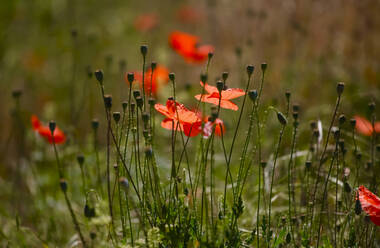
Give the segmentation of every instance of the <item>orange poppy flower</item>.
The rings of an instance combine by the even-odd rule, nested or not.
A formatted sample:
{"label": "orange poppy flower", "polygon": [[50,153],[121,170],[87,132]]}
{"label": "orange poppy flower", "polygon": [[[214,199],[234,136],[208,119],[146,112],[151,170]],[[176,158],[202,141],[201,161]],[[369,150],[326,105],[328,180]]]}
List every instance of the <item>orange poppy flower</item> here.
{"label": "orange poppy flower", "polygon": [[32,115],[31,118],[32,127],[34,131],[35,131],[47,141],[52,144],[53,143],[53,139],[56,144],[61,144],[65,143],[66,139],[66,137],[64,133],[57,127],[56,127],[52,136],[51,132],[48,126],[43,126],[40,121],[36,115]]}
{"label": "orange poppy flower", "polygon": [[[158,91],[162,85],[167,84],[169,81],[169,71],[166,67],[158,65],[157,65],[153,72],[153,78],[152,75],[152,70],[150,67],[146,72],[144,78],[144,87],[146,94],[150,94],[151,91],[153,95],[157,95]],[[140,86],[141,89],[142,87],[142,72],[134,72],[135,80],[139,82]],[[128,82],[128,80],[125,81]]]}
{"label": "orange poppy flower", "polygon": [[136,29],[137,30],[141,32],[146,32],[150,31],[155,28],[158,24],[159,23],[159,19],[157,15],[153,13],[146,13],[148,14],[144,14],[137,16],[134,22],[134,26]]}
{"label": "orange poppy flower", "polygon": [[380,226],[380,198],[363,186],[359,186],[358,193],[357,197],[360,201],[362,209],[367,213],[371,220],[375,225]]}
{"label": "orange poppy flower", "polygon": [[229,100],[242,96],[246,94],[245,93],[244,90],[236,88],[230,88],[226,90],[222,90],[221,95],[221,100],[220,98],[219,100],[220,96],[218,89],[216,87],[208,85],[206,82],[205,86],[201,81],[200,84],[204,87],[208,94],[204,94],[203,96],[200,94],[195,96],[196,100],[200,100],[203,102],[211,103],[215,105],[219,105],[219,101],[220,99],[220,107],[237,111],[238,110],[238,106]]}
{"label": "orange poppy flower", "polygon": [[185,23],[198,23],[202,18],[202,14],[199,10],[194,8],[190,6],[184,5],[186,6],[182,6],[177,12],[177,18],[180,22]]}
{"label": "orange poppy flower", "polygon": [[218,118],[213,122],[210,121],[208,117],[206,117],[204,126],[203,130],[203,134],[204,138],[207,138],[211,136],[213,126],[215,126],[215,132],[214,130],[215,135],[220,136],[222,135],[222,132],[225,133],[225,128],[224,124],[222,120]]}
{"label": "orange poppy flower", "polygon": [[375,127],[373,127],[371,122],[365,118],[360,116],[354,116],[354,118],[356,121],[356,130],[360,133],[366,136],[371,136],[373,133],[374,130],[376,133],[380,133],[380,122],[376,122],[374,126]]}
{"label": "orange poppy flower", "polygon": [[207,58],[209,53],[214,51],[214,47],[210,45],[198,45],[199,37],[186,33],[178,31],[173,31],[169,36],[169,43],[173,50],[174,50],[185,59],[188,63],[200,63],[204,62]]}
{"label": "orange poppy flower", "polygon": [[166,106],[161,104],[155,104],[155,109],[166,117],[161,123],[161,126],[166,129],[173,130],[173,129],[180,130],[184,132],[186,136],[192,137],[198,135],[201,131],[201,119],[197,113],[193,111],[189,110],[182,104],[175,102],[171,99],[167,99]]}

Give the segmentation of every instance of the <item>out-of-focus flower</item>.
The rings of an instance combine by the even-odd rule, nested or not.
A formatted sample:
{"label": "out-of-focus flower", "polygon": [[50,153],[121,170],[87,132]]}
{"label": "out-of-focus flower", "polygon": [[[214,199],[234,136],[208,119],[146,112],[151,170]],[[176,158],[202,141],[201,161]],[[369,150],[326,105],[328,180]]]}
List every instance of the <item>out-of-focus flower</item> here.
{"label": "out-of-focus flower", "polygon": [[206,117],[205,122],[203,129],[203,136],[204,138],[208,138],[211,136],[213,127],[215,126],[215,132],[214,130],[215,135],[220,136],[225,133],[225,127],[223,121],[217,117],[215,121],[211,121],[209,117]]}
{"label": "out-of-focus flower", "polygon": [[188,109],[182,104],[178,103],[171,99],[167,99],[166,105],[159,104],[155,104],[155,109],[166,117],[161,123],[161,126],[166,129],[173,130],[183,131],[186,136],[192,137],[198,135],[201,131],[201,119],[197,113]]}
{"label": "out-of-focus flower", "polygon": [[362,209],[365,211],[375,225],[380,226],[380,198],[374,194],[365,187],[364,186],[360,186],[357,193],[357,197],[359,200],[361,204]]}
{"label": "out-of-focus flower", "polygon": [[200,100],[203,102],[211,103],[218,106],[220,101],[220,107],[237,111],[238,110],[238,106],[229,100],[245,95],[245,94],[244,90],[237,88],[230,88],[221,91],[221,99],[220,99],[220,95],[218,90],[216,87],[200,82],[200,84],[204,87],[208,94],[202,94],[204,95],[199,94],[194,97],[198,100]]}
{"label": "out-of-focus flower", "polygon": [[367,136],[371,136],[375,130],[376,133],[380,133],[380,122],[376,122],[373,127],[372,124],[370,121],[363,117],[355,115],[354,118],[356,121],[356,130],[361,134]]}
{"label": "out-of-focus flower", "polygon": [[177,31],[173,31],[169,36],[169,43],[173,50],[183,57],[187,62],[192,63],[201,63],[205,61],[208,57],[209,53],[214,51],[214,47],[210,45],[199,45],[198,43],[200,39],[199,37],[183,32]]}
{"label": "out-of-focus flower", "polygon": [[57,144],[61,144],[65,143],[66,139],[66,137],[64,133],[57,127],[55,129],[53,133],[53,136],[49,128],[49,126],[43,126],[40,121],[36,115],[32,115],[31,118],[32,127],[34,131],[35,131],[48,142],[52,144],[54,139],[54,142]]}
{"label": "out-of-focus flower", "polygon": [[178,20],[183,23],[188,24],[197,23],[201,21],[202,19],[202,14],[199,10],[192,7],[193,6],[184,5],[178,10],[176,15]]}
{"label": "out-of-focus flower", "polygon": [[[144,87],[145,91],[148,95],[151,93],[156,96],[158,92],[161,87],[169,82],[169,71],[166,67],[158,65],[157,65],[155,69],[153,71],[153,76],[152,73],[152,68],[149,68],[146,72],[144,76]],[[134,72],[134,76],[136,81],[140,83],[140,87],[142,90],[142,72]],[[128,82],[128,80],[125,81]]]}
{"label": "out-of-focus flower", "polygon": [[142,14],[136,17],[134,24],[135,29],[141,32],[146,32],[150,31],[156,27],[158,26],[159,20],[158,16],[154,13],[145,13],[147,14]]}

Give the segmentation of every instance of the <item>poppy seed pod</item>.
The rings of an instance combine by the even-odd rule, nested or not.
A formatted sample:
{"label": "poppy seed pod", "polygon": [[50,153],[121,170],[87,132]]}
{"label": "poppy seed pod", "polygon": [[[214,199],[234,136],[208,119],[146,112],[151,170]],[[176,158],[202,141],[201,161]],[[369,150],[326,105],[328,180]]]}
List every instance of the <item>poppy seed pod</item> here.
{"label": "poppy seed pod", "polygon": [[119,180],[119,182],[122,187],[125,191],[128,191],[129,187],[129,182],[127,178],[123,177],[122,176]]}
{"label": "poppy seed pod", "polygon": [[92,128],[95,130],[99,127],[99,121],[97,119],[93,119],[91,123]]}
{"label": "poppy seed pod", "polygon": [[343,82],[339,82],[337,85],[337,92],[339,96],[343,93],[344,89],[344,83]]}
{"label": "poppy seed pod", "polygon": [[253,74],[254,70],[254,66],[252,65],[248,65],[246,68],[246,69],[248,76],[251,76]]}
{"label": "poppy seed pod", "polygon": [[287,120],[285,116],[280,112],[277,112],[277,116],[278,120],[279,121],[281,125],[285,126],[287,124]]}
{"label": "poppy seed pod", "polygon": [[224,87],[224,83],[223,82],[219,80],[219,81],[216,82],[216,85],[219,92],[221,92],[222,91]]}
{"label": "poppy seed pod", "polygon": [[255,102],[258,96],[258,94],[257,90],[250,90],[248,93],[249,96],[252,101]]}
{"label": "poppy seed pod", "polygon": [[90,232],[90,237],[93,241],[96,237],[96,233],[94,232]]}
{"label": "poppy seed pod", "polygon": [[356,215],[360,215],[362,211],[362,209],[361,204],[359,199],[356,199],[355,204],[355,213]]}
{"label": "poppy seed pod", "polygon": [[222,76],[223,81],[226,81],[229,75],[229,73],[228,72],[224,72],[223,71]]}
{"label": "poppy seed pod", "polygon": [[334,135],[335,140],[338,141],[339,139],[340,134],[340,130],[336,127],[332,127],[332,132]]}
{"label": "poppy seed pod", "polygon": [[213,56],[214,55],[213,52],[209,52],[208,55],[208,59],[210,60]]}
{"label": "poppy seed pod", "polygon": [[66,192],[67,190],[67,183],[65,179],[61,178],[59,184],[60,182],[60,187],[63,192]]}
{"label": "poppy seed pod", "polygon": [[126,101],[122,102],[123,113],[124,111],[125,113],[125,111],[128,106],[128,102]]}
{"label": "poppy seed pod", "polygon": [[267,162],[265,161],[261,161],[260,164],[262,168],[265,168],[267,166]]}
{"label": "poppy seed pod", "polygon": [[368,105],[368,110],[369,108],[370,113],[373,113],[375,109],[375,105],[376,106],[374,102],[370,102]]}
{"label": "poppy seed pod", "polygon": [[104,98],[104,102],[105,106],[107,109],[111,109],[112,105],[112,96],[110,95],[105,95]]}
{"label": "poppy seed pod", "polygon": [[49,129],[51,133],[54,133],[56,126],[56,122],[53,120],[52,119],[49,123]]}
{"label": "poppy seed pod", "polygon": [[103,82],[103,74],[102,70],[96,70],[94,73],[96,78],[101,85]]}
{"label": "poppy seed pod", "polygon": [[147,123],[149,121],[150,115],[148,112],[143,112],[142,115],[142,119],[144,123]]}
{"label": "poppy seed pod", "polygon": [[151,157],[153,153],[153,151],[151,147],[149,146],[148,145],[145,149],[145,153],[146,157]]}
{"label": "poppy seed pod", "polygon": [[306,169],[310,170],[309,169],[311,168],[312,162],[308,160],[308,161],[305,162],[305,165]]}
{"label": "poppy seed pod", "polygon": [[85,158],[83,154],[79,154],[78,156],[77,154],[77,161],[79,165],[83,165]]}
{"label": "poppy seed pod", "polygon": [[266,71],[267,67],[267,63],[262,63],[261,65],[261,69],[264,73]]}
{"label": "poppy seed pod", "polygon": [[113,112],[113,118],[116,123],[118,123],[120,120],[121,115],[120,112]]}
{"label": "poppy seed pod", "polygon": [[311,121],[310,124],[311,129],[313,130],[317,128],[317,123],[315,121]]}
{"label": "poppy seed pod", "polygon": [[200,78],[201,82],[206,83],[207,82],[207,78],[208,78],[207,74],[201,74]]}
{"label": "poppy seed pod", "polygon": [[356,119],[352,118],[351,120],[350,118],[350,124],[352,128],[355,128],[356,124]]}
{"label": "poppy seed pod", "polygon": [[90,219],[90,218],[95,217],[95,208],[91,207],[87,204],[85,204],[84,211],[84,213],[85,217],[86,217]]}
{"label": "poppy seed pod", "polygon": [[173,98],[175,97],[172,96],[168,97],[168,99],[169,101],[173,101],[175,99]]}
{"label": "poppy seed pod", "polygon": [[22,94],[22,90],[20,89],[14,89],[12,92],[12,97],[16,99],[17,98],[19,98]]}
{"label": "poppy seed pod", "polygon": [[170,74],[169,72],[169,79],[172,81],[176,80],[175,79],[175,73],[171,72]]}
{"label": "poppy seed pod", "polygon": [[346,193],[351,193],[351,189],[352,191],[351,187],[348,182],[344,182],[344,189]]}
{"label": "poppy seed pod", "polygon": [[145,57],[147,53],[148,49],[147,45],[142,45],[141,47],[140,45],[140,50],[141,54]]}
{"label": "poppy seed pod", "polygon": [[149,130],[148,129],[144,129],[143,132],[143,137],[146,139],[150,138],[149,137]]}
{"label": "poppy seed pod", "polygon": [[132,115],[135,111],[136,105],[137,104],[133,102],[130,104],[131,106],[130,105],[131,109]]}
{"label": "poppy seed pod", "polygon": [[149,98],[148,103],[152,106],[154,106],[156,102],[155,98]]}
{"label": "poppy seed pod", "polygon": [[156,62],[152,62],[151,65],[151,69],[154,70],[156,69],[157,65],[157,63]]}
{"label": "poppy seed pod", "polygon": [[345,114],[344,116],[343,114],[339,116],[339,124],[342,125],[345,123],[346,119]]}
{"label": "poppy seed pod", "polygon": [[285,94],[285,96],[288,102],[290,100],[291,92],[290,91],[286,91]]}
{"label": "poppy seed pod", "polygon": [[143,100],[141,96],[137,96],[139,97],[136,97],[136,102],[137,106],[141,109],[143,105]]}
{"label": "poppy seed pod", "polygon": [[140,96],[141,96],[141,94],[139,90],[134,90],[133,93],[133,95],[135,99]]}
{"label": "poppy seed pod", "polygon": [[299,104],[298,103],[294,103],[293,106],[293,112],[299,112],[300,108]]}
{"label": "poppy seed pod", "polygon": [[296,120],[298,119],[298,112],[293,112],[293,115],[292,113],[294,120]]}
{"label": "poppy seed pod", "polygon": [[134,73],[133,72],[129,72],[127,75],[127,79],[130,84],[132,84],[134,80]]}

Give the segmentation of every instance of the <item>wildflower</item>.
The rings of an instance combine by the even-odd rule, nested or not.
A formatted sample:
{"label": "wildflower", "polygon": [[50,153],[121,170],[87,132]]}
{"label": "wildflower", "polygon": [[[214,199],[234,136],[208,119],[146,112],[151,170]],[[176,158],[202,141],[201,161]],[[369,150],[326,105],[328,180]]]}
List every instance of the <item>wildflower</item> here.
{"label": "wildflower", "polygon": [[372,123],[365,118],[360,116],[355,115],[354,118],[356,120],[356,124],[355,126],[357,131],[362,134],[366,136],[371,136],[375,130],[376,133],[380,133],[380,122],[376,122],[374,126],[372,126]]}
{"label": "wildflower", "polygon": [[[157,65],[154,70],[150,68],[145,72],[144,79],[144,84],[145,92],[148,94],[152,93],[153,95],[157,95],[158,91],[162,85],[167,84],[169,81],[169,71],[166,67],[158,65]],[[134,72],[134,79],[139,82],[140,86],[141,89],[142,87],[142,72]]]}
{"label": "wildflower", "polygon": [[358,190],[357,197],[357,199],[359,199],[361,204],[361,208],[365,211],[375,225],[380,226],[380,198],[363,186],[360,186]]}
{"label": "wildflower", "polygon": [[238,106],[229,100],[245,95],[245,93],[242,89],[234,88],[230,88],[221,91],[221,98],[220,100],[220,95],[218,90],[216,87],[208,85],[209,84],[203,84],[201,81],[201,84],[205,89],[208,93],[208,94],[201,95],[201,94],[195,96],[195,98],[204,102],[211,103],[217,105],[219,105],[219,100],[220,102],[220,107],[237,111],[238,110]]}
{"label": "wildflower", "polygon": [[52,137],[52,132],[50,131],[49,126],[43,126],[37,116],[33,115],[32,114],[31,121],[33,130],[35,131],[47,141],[50,143],[53,143],[53,139],[56,144],[61,144],[65,143],[66,139],[66,137],[64,133],[57,127],[54,130],[53,135]]}
{"label": "wildflower", "polygon": [[169,43],[173,50],[174,50],[185,59],[188,63],[201,63],[205,61],[208,57],[208,55],[214,51],[214,47],[210,45],[198,45],[199,37],[186,33],[178,31],[173,31],[169,36]]}
{"label": "wildflower", "polygon": [[200,22],[203,18],[203,17],[202,13],[198,10],[190,6],[186,5],[184,5],[178,10],[176,16],[179,21],[183,23],[195,24],[196,23]]}
{"label": "wildflower", "polygon": [[154,13],[148,13],[144,14],[137,16],[134,22],[134,26],[136,30],[142,32],[146,32],[150,31],[156,27],[158,26],[159,20],[158,16]]}
{"label": "wildflower", "polygon": [[197,113],[193,111],[187,109],[184,105],[174,101],[173,99],[169,98],[166,103],[166,106],[161,104],[155,104],[155,109],[162,114],[167,117],[161,122],[161,126],[166,129],[173,130],[180,130],[184,132],[186,136],[192,137],[198,135],[201,131],[201,119]]}
{"label": "wildflower", "polygon": [[203,130],[203,137],[206,138],[210,137],[212,133],[212,129],[214,125],[215,127],[215,132],[214,130],[215,135],[220,136],[225,133],[225,128],[224,123],[221,119],[217,118],[213,121],[208,117],[206,117],[206,118]]}

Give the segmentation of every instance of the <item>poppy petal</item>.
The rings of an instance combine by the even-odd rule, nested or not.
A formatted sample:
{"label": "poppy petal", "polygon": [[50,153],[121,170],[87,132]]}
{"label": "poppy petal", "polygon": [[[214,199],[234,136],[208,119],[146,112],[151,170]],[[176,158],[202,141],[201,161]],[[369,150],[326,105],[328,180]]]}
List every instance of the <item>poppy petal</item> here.
{"label": "poppy petal", "polygon": [[373,128],[371,123],[365,118],[360,116],[354,116],[354,117],[356,121],[356,128],[358,132],[366,136],[371,136],[373,132]]}
{"label": "poppy petal", "polygon": [[40,127],[41,125],[41,124],[37,116],[36,115],[32,115],[31,117],[31,121],[33,130],[37,131]]}
{"label": "poppy petal", "polygon": [[363,186],[360,186],[358,190],[359,199],[361,204],[362,209],[367,213],[371,220],[375,225],[380,226],[380,198]]}
{"label": "poppy petal", "polygon": [[[223,100],[223,98],[220,102],[220,106],[221,108],[230,109],[236,111],[238,110],[238,106],[232,102],[228,100]],[[211,95],[203,95],[203,96],[201,100],[203,102],[211,103],[218,106],[219,104],[219,98],[211,97],[209,96]],[[201,97],[200,93],[199,95],[197,95],[194,97],[198,100],[200,100]]]}

